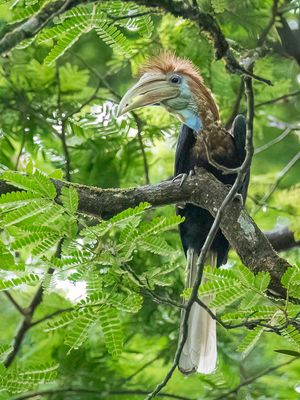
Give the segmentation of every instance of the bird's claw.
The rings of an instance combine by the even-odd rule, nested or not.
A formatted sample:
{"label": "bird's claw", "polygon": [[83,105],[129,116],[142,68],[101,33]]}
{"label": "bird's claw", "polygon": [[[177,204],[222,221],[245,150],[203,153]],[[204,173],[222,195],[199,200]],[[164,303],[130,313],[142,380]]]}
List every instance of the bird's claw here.
{"label": "bird's claw", "polygon": [[180,179],[180,187],[181,187],[183,183],[184,183],[187,178],[192,176],[196,173],[195,172],[194,170],[190,170],[188,174],[187,173],[183,173],[179,174],[172,179],[172,182],[176,182],[175,181]]}

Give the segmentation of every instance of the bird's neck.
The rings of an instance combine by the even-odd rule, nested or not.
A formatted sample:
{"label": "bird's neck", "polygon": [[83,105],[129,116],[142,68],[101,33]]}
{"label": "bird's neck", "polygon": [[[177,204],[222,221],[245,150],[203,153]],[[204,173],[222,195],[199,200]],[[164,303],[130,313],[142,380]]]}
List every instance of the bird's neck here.
{"label": "bird's neck", "polygon": [[219,115],[218,108],[212,95],[209,89],[202,84],[197,93],[196,101],[195,101],[197,108],[197,114],[198,118],[202,121],[202,129],[204,130],[208,128],[209,126],[214,125],[219,123],[220,119]]}

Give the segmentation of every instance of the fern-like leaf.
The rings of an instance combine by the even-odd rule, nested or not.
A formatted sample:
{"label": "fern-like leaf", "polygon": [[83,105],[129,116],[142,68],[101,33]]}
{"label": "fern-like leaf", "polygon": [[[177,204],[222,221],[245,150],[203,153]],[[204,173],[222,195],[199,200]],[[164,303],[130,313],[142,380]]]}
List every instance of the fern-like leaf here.
{"label": "fern-like leaf", "polygon": [[89,330],[95,323],[99,317],[97,314],[91,314],[84,314],[74,323],[69,331],[64,343],[70,347],[68,354],[73,350],[81,347],[87,339]]}
{"label": "fern-like leaf", "polygon": [[254,347],[261,336],[265,328],[261,327],[255,327],[253,330],[249,331],[238,347],[237,350],[242,353],[243,357],[246,357]]}
{"label": "fern-like leaf", "polygon": [[0,291],[8,289],[13,288],[22,284],[27,284],[31,285],[36,283],[40,281],[40,277],[37,275],[33,274],[29,274],[22,277],[14,278],[12,278],[8,280],[0,280]]}
{"label": "fern-like leaf", "polygon": [[111,354],[113,358],[117,358],[121,354],[123,345],[123,336],[120,322],[118,312],[115,308],[103,306],[101,309],[100,318],[100,322],[102,330],[104,336],[105,344],[109,353]]}
{"label": "fern-like leaf", "polygon": [[2,390],[4,389],[11,393],[17,393],[26,391],[32,389],[41,384],[45,384],[52,381],[56,379],[58,365],[43,365],[41,366],[28,367],[25,369],[18,368],[6,369],[1,369],[0,374],[0,386]]}
{"label": "fern-like leaf", "polygon": [[43,197],[47,198],[54,199],[56,195],[56,191],[55,187],[51,181],[43,173],[38,170],[35,170],[34,174],[26,176],[17,172],[9,171],[4,171],[2,175],[2,179],[19,188],[35,193],[39,194]]}
{"label": "fern-like leaf", "polygon": [[59,39],[56,45],[52,48],[50,52],[47,56],[45,60],[45,64],[50,65],[51,65],[59,58],[76,42],[77,42],[80,37],[85,30],[86,28],[84,24],[79,24],[71,29],[65,34],[61,37]]}
{"label": "fern-like leaf", "polygon": [[78,206],[78,194],[75,188],[71,187],[63,187],[61,191],[61,196],[60,196],[63,206],[72,214],[76,213]]}
{"label": "fern-like leaf", "polygon": [[162,238],[157,236],[152,236],[148,237],[143,238],[145,239],[140,239],[138,243],[142,246],[142,249],[151,252],[151,253],[160,255],[165,256],[171,255],[175,253],[174,249],[168,245],[166,241]]}

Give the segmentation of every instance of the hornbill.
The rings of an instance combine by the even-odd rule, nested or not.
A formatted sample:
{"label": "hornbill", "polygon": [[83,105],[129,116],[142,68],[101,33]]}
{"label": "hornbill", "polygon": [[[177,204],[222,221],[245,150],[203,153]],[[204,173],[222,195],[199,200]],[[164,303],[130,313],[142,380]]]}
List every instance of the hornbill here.
{"label": "hornbill", "polygon": [[[164,52],[148,61],[141,69],[141,76],[139,80],[123,97],[118,108],[118,116],[135,109],[149,105],[162,105],[169,113],[176,115],[183,124],[180,132],[175,155],[175,178],[185,179],[196,167],[204,167],[218,179],[226,185],[232,185],[236,178],[235,174],[223,174],[217,164],[230,168],[235,168],[241,165],[245,157],[246,126],[244,116],[238,115],[235,120],[231,132],[226,131],[221,125],[217,106],[209,89],[205,86],[202,78],[197,68],[189,60],[178,58],[174,54]],[[188,332],[178,365],[181,372],[188,374],[195,371],[202,373],[212,373],[216,367],[217,360],[216,323],[203,308],[194,302],[191,309],[188,322]],[[206,210],[192,204],[177,207],[177,213],[185,218],[179,227],[182,244],[187,259],[186,288],[193,287],[197,272],[196,263],[202,247],[213,223],[213,216]],[[206,263],[218,267],[226,262],[229,248],[229,244],[220,229],[212,244]],[[241,195],[245,202],[249,178],[248,173],[240,190]],[[202,301],[208,304],[212,299],[207,296]],[[181,336],[183,327],[181,323]]]}

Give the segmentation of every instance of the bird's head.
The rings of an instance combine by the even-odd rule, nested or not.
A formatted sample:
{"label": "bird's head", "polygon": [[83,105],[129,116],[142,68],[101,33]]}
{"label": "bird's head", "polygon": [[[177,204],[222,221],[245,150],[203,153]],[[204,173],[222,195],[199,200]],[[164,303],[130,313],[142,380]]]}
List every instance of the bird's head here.
{"label": "bird's head", "polygon": [[208,124],[219,120],[219,113],[215,102],[210,92],[205,86],[202,78],[197,68],[189,61],[185,59],[180,59],[173,54],[164,52],[148,61],[141,69],[141,76],[138,82],[130,89],[126,92],[119,105],[117,115],[119,116],[141,107],[149,105],[160,105],[166,108],[168,112],[175,115],[185,124],[196,131],[200,131],[202,127]]}

